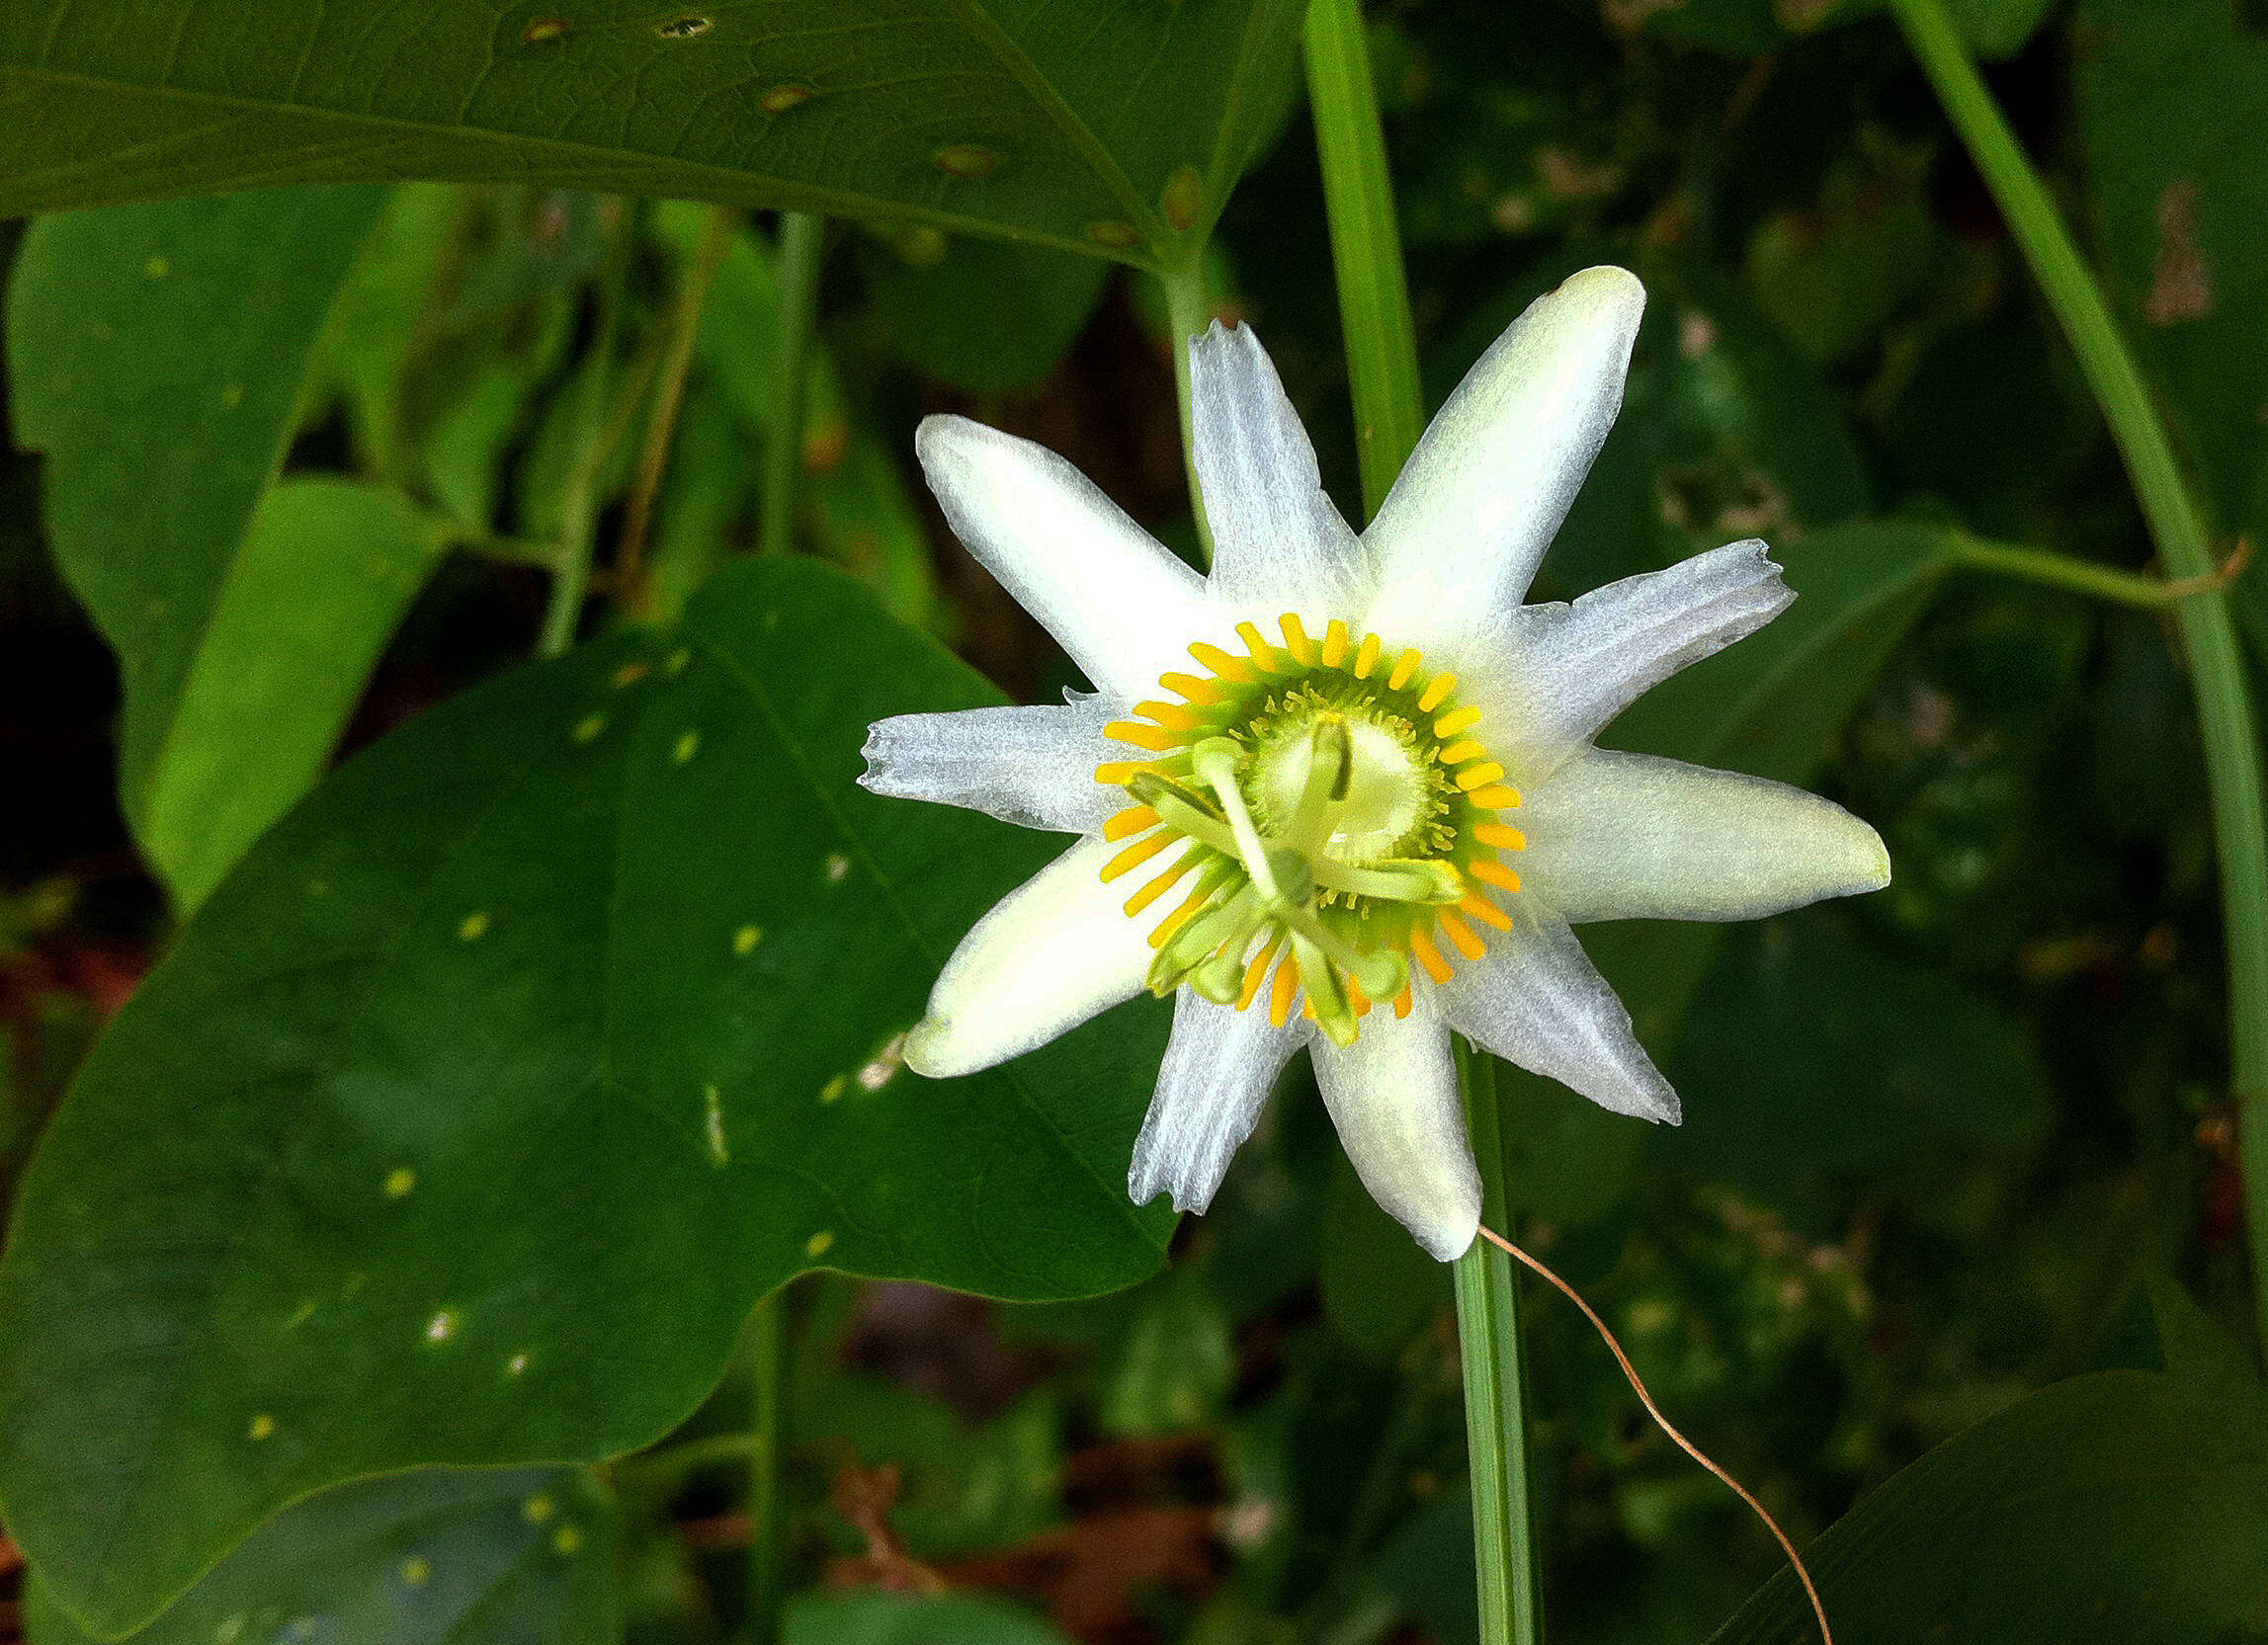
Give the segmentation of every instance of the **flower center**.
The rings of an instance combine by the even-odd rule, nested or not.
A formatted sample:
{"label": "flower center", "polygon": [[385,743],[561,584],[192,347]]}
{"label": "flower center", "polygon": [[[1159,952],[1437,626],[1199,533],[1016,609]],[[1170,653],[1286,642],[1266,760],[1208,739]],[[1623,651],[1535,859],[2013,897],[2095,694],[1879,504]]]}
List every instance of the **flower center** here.
{"label": "flower center", "polygon": [[1475,734],[1481,710],[1458,703],[1455,674],[1424,671],[1420,652],[1406,648],[1389,661],[1379,635],[1357,638],[1335,618],[1316,641],[1297,615],[1283,616],[1279,645],[1249,621],[1238,626],[1243,653],[1200,643],[1189,648],[1206,674],[1166,673],[1159,684],[1181,701],[1143,701],[1106,733],[1146,755],[1098,768],[1097,781],[1126,788],[1134,802],[1106,825],[1105,838],[1130,842],[1101,871],[1113,881],[1178,846],[1179,852],[1127,899],[1133,917],[1187,881],[1184,899],[1153,930],[1149,986],[1162,997],[1185,983],[1207,998],[1247,1010],[1266,989],[1272,1021],[1285,1025],[1295,1002],[1340,1045],[1351,1043],[1375,1001],[1391,999],[1397,1016],[1410,1012],[1412,959],[1438,984],[1454,975],[1435,933],[1469,960],[1486,952],[1479,927],[1506,932],[1513,922],[1499,898],[1521,883],[1501,854],[1525,849],[1525,837],[1498,816],[1522,801]]}

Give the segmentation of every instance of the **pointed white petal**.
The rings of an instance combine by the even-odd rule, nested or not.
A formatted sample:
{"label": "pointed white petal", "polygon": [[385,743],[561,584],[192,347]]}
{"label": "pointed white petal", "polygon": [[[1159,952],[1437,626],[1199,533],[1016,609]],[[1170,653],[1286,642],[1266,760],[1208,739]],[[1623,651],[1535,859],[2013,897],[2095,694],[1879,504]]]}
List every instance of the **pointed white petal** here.
{"label": "pointed white petal", "polygon": [[875,722],[862,752],[869,764],[859,782],[876,793],[968,807],[1023,827],[1091,834],[1129,803],[1124,790],[1095,782],[1097,766],[1122,758],[1125,750],[1103,737],[1104,726],[1125,711],[1098,697],[1061,706],[1008,706],[898,716]]}
{"label": "pointed white petal", "polygon": [[1625,579],[1563,604],[1518,608],[1504,628],[1501,647],[1489,638],[1490,666],[1468,664],[1471,699],[1482,705],[1489,725],[1506,727],[1522,756],[1516,768],[1532,783],[1584,748],[1603,727],[1638,697],[1679,670],[1724,647],[1770,621],[1795,599],[1761,541],[1750,539],[1699,554],[1669,568]]}
{"label": "pointed white petal", "polygon": [[930,416],[917,429],[916,450],[928,479],[956,535],[1019,603],[1050,630],[1104,697],[1131,699],[1149,694],[1160,673],[1175,666],[1189,640],[1208,629],[1212,614],[1202,579],[1149,536],[1066,460],[1039,446],[955,416]]}
{"label": "pointed white petal", "polygon": [[1492,946],[1487,957],[1465,968],[1437,991],[1448,1024],[1479,1046],[1535,1072],[1556,1080],[1612,1111],[1676,1123],[1680,1112],[1677,1097],[1637,1040],[1629,1014],[1563,924],[1550,916],[1532,917]]}
{"label": "pointed white petal", "polygon": [[1570,922],[1631,918],[1668,918],[1720,921],[1759,918],[1829,897],[1882,889],[1891,877],[1888,855],[1875,829],[1831,801],[1786,784],[1655,757],[1594,750],[1577,759],[1529,795],[1519,820],[1530,842],[1517,863],[1527,892]]}
{"label": "pointed white petal", "polygon": [[1140,991],[1152,954],[1145,938],[1154,919],[1132,919],[1124,912],[1127,884],[1102,882],[1099,871],[1120,846],[1090,838],[1079,843],[992,908],[966,936],[937,978],[925,1020],[908,1035],[904,1059],[917,1073],[940,1078],[975,1072],[1034,1049]]}
{"label": "pointed white petal", "polygon": [[1470,622],[1519,603],[1621,405],[1624,379],[1644,300],[1638,279],[1618,267],[1584,270],[1533,303],[1476,363],[1431,424],[1363,539],[1382,590],[1369,625],[1398,644],[1455,648]]}
{"label": "pointed white petal", "polygon": [[1217,548],[1211,585],[1218,599],[1244,608],[1337,615],[1363,609],[1368,580],[1360,543],[1322,488],[1313,450],[1269,359],[1250,326],[1225,327],[1216,320],[1205,336],[1190,343],[1194,453],[1207,515]]}
{"label": "pointed white petal", "polygon": [[1237,1011],[1184,989],[1177,995],[1174,1023],[1155,1093],[1134,1152],[1129,1182],[1131,1195],[1137,1205],[1170,1191],[1176,1209],[1202,1211],[1210,1204],[1234,1152],[1251,1133],[1277,1075],[1307,1036],[1302,1024],[1276,1028],[1263,1008]]}
{"label": "pointed white petal", "polygon": [[1377,1203],[1404,1224],[1431,1255],[1445,1262],[1461,1257],[1474,1239],[1481,1210],[1481,1186],[1468,1140],[1448,1028],[1423,1000],[1406,1020],[1397,1021],[1389,1009],[1370,1011],[1353,1045],[1341,1049],[1318,1035],[1312,1045],[1319,1089],[1350,1161]]}

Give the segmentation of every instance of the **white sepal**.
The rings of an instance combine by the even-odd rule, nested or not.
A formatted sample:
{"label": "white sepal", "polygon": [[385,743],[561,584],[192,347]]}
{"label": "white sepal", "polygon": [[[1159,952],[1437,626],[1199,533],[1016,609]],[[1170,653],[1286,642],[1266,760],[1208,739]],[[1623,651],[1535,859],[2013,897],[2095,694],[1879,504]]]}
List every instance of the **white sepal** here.
{"label": "white sepal", "polygon": [[1194,456],[1216,556],[1210,583],[1217,598],[1241,610],[1292,611],[1341,617],[1365,606],[1368,581],[1361,544],[1323,489],[1313,449],[1252,328],[1214,322],[1205,336],[1190,342]]}
{"label": "white sepal", "polygon": [[1782,783],[1652,756],[1592,750],[1531,793],[1519,819],[1530,844],[1518,863],[1527,892],[1570,922],[1633,918],[1725,921],[1759,918],[1827,898],[1882,889],[1891,877],[1888,853],[1873,827],[1827,799]]}
{"label": "white sepal", "polygon": [[905,1062],[917,1072],[936,1079],[975,1072],[1036,1048],[1139,992],[1153,954],[1145,938],[1155,918],[1132,919],[1124,911],[1127,887],[1100,880],[1100,869],[1120,848],[1094,837],[1083,840],[992,908],[965,937],[941,972],[930,998],[928,1016],[908,1034]]}
{"label": "white sepal", "polygon": [[1060,706],[1005,706],[898,716],[875,722],[862,752],[869,764],[859,782],[876,793],[966,807],[1026,828],[1092,834],[1129,802],[1124,790],[1094,781],[1097,766],[1124,758],[1124,748],[1104,738],[1104,726],[1125,710],[1097,697]]}
{"label": "white sepal", "polygon": [[1427,1252],[1445,1263],[1462,1256],[1475,1238],[1481,1207],[1481,1187],[1469,1144],[1448,1028],[1421,997],[1408,1019],[1398,1020],[1384,1005],[1369,1012],[1353,1044],[1341,1049],[1316,1035],[1312,1048],[1318,1087],[1351,1164],[1377,1202],[1405,1225]]}
{"label": "white sepal", "polygon": [[1234,1152],[1251,1133],[1278,1074],[1305,1037],[1302,1025],[1276,1028],[1263,1009],[1234,1010],[1183,988],[1176,996],[1174,1023],[1154,1096],[1134,1147],[1129,1179],[1130,1194],[1137,1205],[1168,1192],[1177,1210],[1202,1211],[1211,1203]]}
{"label": "white sepal", "polygon": [[1680,1112],[1676,1096],[1637,1039],[1629,1014],[1563,923],[1529,910],[1518,931],[1493,944],[1486,958],[1461,970],[1436,992],[1448,1024],[1479,1046],[1532,1071],[1556,1080],[1610,1110],[1675,1124]]}
{"label": "white sepal", "polygon": [[917,429],[916,450],[928,480],[958,537],[1017,601],[1054,636],[1104,697],[1132,700],[1152,691],[1161,672],[1175,666],[1191,636],[1210,631],[1214,618],[1202,579],[1147,535],[1069,462],[1042,447],[956,416],[930,416]]}
{"label": "white sepal", "polygon": [[1519,603],[1616,416],[1643,302],[1643,288],[1628,271],[1602,266],[1578,273],[1532,304],[1473,366],[1429,426],[1363,539],[1381,588],[1368,624],[1398,643],[1456,652],[1475,622]]}

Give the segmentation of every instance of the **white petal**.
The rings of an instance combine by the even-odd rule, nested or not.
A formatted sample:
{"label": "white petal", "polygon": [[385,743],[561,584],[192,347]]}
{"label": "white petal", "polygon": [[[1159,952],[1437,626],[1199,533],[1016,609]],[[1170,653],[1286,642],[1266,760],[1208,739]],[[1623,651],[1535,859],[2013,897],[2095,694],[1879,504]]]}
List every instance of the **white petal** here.
{"label": "white petal", "polygon": [[1382,589],[1369,625],[1397,644],[1455,647],[1470,623],[1519,603],[1621,405],[1624,379],[1643,304],[1643,288],[1627,270],[1603,267],[1582,271],[1531,305],[1473,366],[1427,430],[1363,539]]}
{"label": "white petal", "polygon": [[1759,918],[1829,897],[1882,889],[1891,877],[1888,855],[1875,829],[1829,800],[1779,782],[1649,756],[1593,750],[1530,794],[1519,819],[1529,845],[1517,862],[1526,891],[1570,922],[1630,918],[1668,918],[1720,921]]}
{"label": "white petal", "polygon": [[1252,328],[1216,323],[1190,345],[1194,457],[1217,555],[1210,583],[1218,599],[1244,608],[1336,615],[1363,609],[1368,581],[1361,544],[1323,490],[1313,449]]}
{"label": "white petal", "polygon": [[1479,1046],[1535,1072],[1556,1080],[1612,1111],[1675,1123],[1680,1115],[1677,1098],[1638,1041],[1628,1013],[1563,923],[1531,914],[1519,931],[1494,943],[1487,957],[1465,968],[1437,991],[1448,1024]]}
{"label": "white petal", "polygon": [[1134,1152],[1128,1185],[1135,1204],[1170,1191],[1176,1209],[1202,1211],[1210,1204],[1234,1151],[1251,1133],[1279,1072],[1306,1037],[1303,1025],[1274,1028],[1265,1009],[1238,1010],[1209,1001],[1186,987],[1177,995],[1174,1023],[1154,1096]]}
{"label": "white petal", "polygon": [[904,1058],[917,1073],[940,1078],[975,1072],[1034,1049],[1140,991],[1152,954],[1145,938],[1154,918],[1131,919],[1124,911],[1128,885],[1102,882],[1099,870],[1121,847],[1097,839],[1083,840],[996,905],[970,930],[948,960],[931,994],[928,1017],[908,1036]]}
{"label": "white petal", "polygon": [[1514,770],[1534,783],[1583,747],[1637,698],[1678,671],[1763,626],[1795,600],[1761,541],[1750,539],[1699,554],[1664,570],[1641,574],[1595,590],[1571,603],[1517,608],[1489,666],[1468,663],[1470,699],[1484,707],[1488,725],[1505,727],[1519,759]]}
{"label": "white petal", "polygon": [[1160,673],[1176,666],[1188,641],[1208,629],[1212,613],[1201,578],[1150,537],[1070,463],[1042,447],[955,416],[930,416],[918,428],[915,451],[955,534],[1015,599],[1054,636],[1103,696],[1130,699],[1149,695]]}
{"label": "white petal", "polygon": [[1063,706],[1008,706],[898,716],[875,722],[862,752],[869,764],[859,782],[877,793],[966,807],[1024,827],[1077,833],[1093,833],[1129,802],[1123,789],[1101,785],[1093,779],[1098,766],[1122,758],[1125,750],[1103,737],[1104,726],[1125,711],[1102,699],[1085,699]]}
{"label": "white petal", "polygon": [[1353,1045],[1340,1049],[1318,1035],[1312,1044],[1318,1086],[1350,1161],[1377,1202],[1405,1225],[1430,1254],[1444,1262],[1460,1258],[1474,1239],[1481,1211],[1481,1186],[1469,1144],[1448,1028],[1423,1000],[1406,1020],[1397,1021],[1388,1008],[1370,1011]]}

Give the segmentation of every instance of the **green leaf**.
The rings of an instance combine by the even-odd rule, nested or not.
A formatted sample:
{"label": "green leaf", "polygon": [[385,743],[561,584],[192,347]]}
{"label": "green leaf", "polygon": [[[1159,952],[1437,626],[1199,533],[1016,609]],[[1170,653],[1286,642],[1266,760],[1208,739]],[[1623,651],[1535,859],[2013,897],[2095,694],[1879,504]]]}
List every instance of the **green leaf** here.
{"label": "green leaf", "polygon": [[[2239,1395],[2224,1380],[2123,1370],[2086,1375],[2037,1393],[1961,1435],[1902,1471],[1813,1544],[1808,1559],[1838,1639],[1847,1645],[1894,1641],[2056,1641],[2060,1645],[2205,1645],[2253,1636],[2268,1616],[2268,1582],[2258,1552],[2268,1539],[2268,1395]],[[1713,1645],[1797,1645],[1816,1638],[1815,1624],[1792,1574],[1783,1572],[1715,1636]]]}
{"label": "green leaf", "polygon": [[499,679],[388,736],[326,780],[225,881],[100,1042],[28,1172],[0,1280],[0,1485],[8,1525],[66,1603],[104,1632],[138,1626],[284,1502],[346,1478],[412,1465],[599,1458],[651,1441],[684,1418],[715,1379],[751,1303],[797,1271],[823,1266],[1029,1299],[1100,1292],[1156,1271],[1173,1217],[1128,1204],[1124,1174],[1163,1042],[1163,1009],[1138,1002],[999,1070],[937,1086],[903,1072],[894,1052],[951,947],[991,903],[1062,847],[971,813],[874,796],[855,785],[866,724],[886,714],[998,700],[976,677],[825,566],[786,560],[742,565],[711,582],[677,633],[635,631]]}
{"label": "green leaf", "polygon": [[284,480],[262,499],[182,692],[167,748],[146,804],[142,840],[185,911],[195,909],[248,847],[318,780],[380,653],[446,547],[447,533],[396,493],[334,479]]}
{"label": "green leaf", "polygon": [[[46,453],[45,515],[58,565],[120,657],[126,699],[120,779],[126,812],[155,863],[190,902],[226,859],[184,864],[172,853],[180,841],[158,825],[161,794],[178,784],[197,785],[230,728],[215,720],[213,697],[232,689],[223,676],[257,646],[265,607],[289,596],[296,618],[342,624],[303,635],[310,648],[374,652],[367,558],[345,588],[284,591],[283,543],[248,549],[247,530],[289,439],[313,347],[386,195],[378,189],[281,192],[82,213],[41,221],[30,231],[10,286],[6,333],[18,440]],[[255,760],[271,734],[327,744],[336,723],[238,725],[232,760]]]}
{"label": "green leaf", "polygon": [[900,354],[924,372],[973,393],[988,394],[1032,387],[1044,381],[1079,334],[1102,297],[1109,272],[1106,266],[1036,248],[966,237],[957,239],[916,227],[865,247],[861,263],[874,312]]}
{"label": "green leaf", "polygon": [[[257,1645],[266,1641],[339,1641],[362,1645],[612,1645],[621,1633],[621,1610],[613,1567],[614,1511],[602,1487],[580,1470],[544,1468],[506,1471],[429,1470],[343,1486],[294,1506],[268,1523],[148,1626],[129,1636],[135,1645]],[[37,1578],[28,1592],[29,1645],[85,1645],[90,1640]]]}
{"label": "green leaf", "polygon": [[0,167],[0,214],[294,182],[498,180],[918,221],[995,233],[1141,262],[1184,257],[1183,236],[1210,227],[1292,77],[1302,7],[1294,0],[1186,0],[1172,7],[1038,0],[922,0],[788,6],[739,0],[670,9],[527,1],[414,13],[379,0],[241,0],[221,28],[151,0],[21,0],[0,19],[0,126],[13,137]]}
{"label": "green leaf", "polygon": [[[2218,532],[2268,546],[2268,357],[2258,345],[2268,326],[2268,173],[2258,162],[2268,138],[2268,37],[2242,26],[2231,0],[2087,0],[2077,25],[2089,48],[2074,55],[2075,86],[2100,261],[2126,332],[2159,395]],[[2238,605],[2261,655],[2268,656],[2268,563],[2255,563],[2236,585]]]}
{"label": "green leaf", "polygon": [[1342,1154],[1332,1160],[1325,1195],[1318,1259],[1318,1290],[1324,1318],[1353,1348],[1375,1358],[1390,1355],[1451,1300],[1447,1267],[1431,1258],[1370,1195]]}
{"label": "green leaf", "polygon": [[783,1645],[1064,1645],[1063,1636],[1040,1619],[1003,1601],[968,1593],[922,1597],[869,1590],[838,1593],[808,1593],[789,1603],[783,1620]]}

